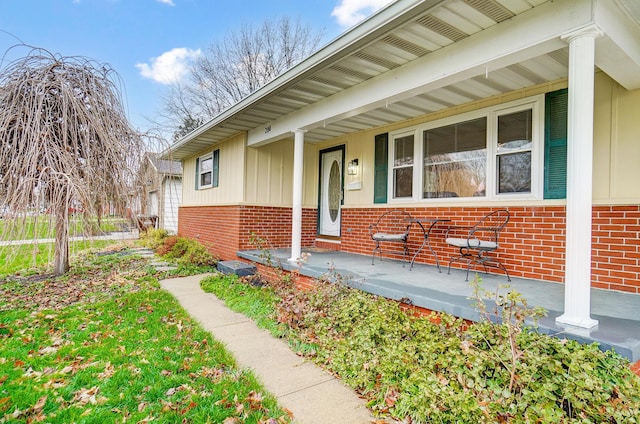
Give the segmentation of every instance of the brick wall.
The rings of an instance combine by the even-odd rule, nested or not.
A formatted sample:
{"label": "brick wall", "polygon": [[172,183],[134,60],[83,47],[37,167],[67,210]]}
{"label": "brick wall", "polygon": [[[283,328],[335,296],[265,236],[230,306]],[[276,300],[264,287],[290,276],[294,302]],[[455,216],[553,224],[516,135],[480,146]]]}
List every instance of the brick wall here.
{"label": "brick wall", "polygon": [[[234,205],[230,206],[180,207],[178,234],[199,240],[221,259],[236,259],[236,251],[256,248],[251,241],[251,232],[266,240],[267,248],[290,247],[291,208]],[[500,238],[500,249],[496,253],[512,276],[559,282],[564,280],[565,223],[566,215],[564,206],[544,206],[540,207],[510,207],[511,219]],[[595,206],[593,212],[592,287],[636,293],[640,293],[640,206]],[[368,234],[368,225],[376,220],[385,210],[377,208],[342,209],[342,238],[338,247],[344,251],[370,255],[374,245]],[[416,218],[448,217],[452,220],[450,225],[469,226],[493,209],[487,208],[416,207],[405,209]],[[431,245],[439,256],[441,265],[446,267],[449,259],[457,251],[444,243],[445,225],[434,227],[431,236]],[[316,238],[317,209],[303,209],[302,247],[313,246]],[[416,252],[422,241],[420,230],[414,225],[409,241],[410,252]],[[435,259],[425,247],[415,261],[435,265]]]}
{"label": "brick wall", "polygon": [[[228,206],[213,206],[179,207],[178,235],[196,239],[205,245],[213,255],[223,260],[237,259],[236,254],[237,250],[246,250],[258,248],[251,241],[251,233],[265,240],[266,248],[290,247],[291,241],[291,209],[284,207],[271,207],[236,205]],[[303,209],[302,246],[312,246],[315,239],[316,231],[317,209]]]}
{"label": "brick wall", "polygon": [[[564,206],[510,207],[511,220],[500,236],[500,249],[496,254],[512,276],[558,282],[563,282],[565,261],[565,225],[566,215]],[[636,293],[640,293],[640,206],[598,206],[593,209],[592,284],[595,287]],[[360,209],[343,209],[342,216],[343,232],[341,250],[355,253],[371,254],[374,244],[368,234],[368,225],[376,220],[384,211],[376,208]],[[405,208],[415,218],[451,218],[450,225],[469,226],[493,209],[489,208],[444,208]],[[440,259],[441,266],[447,266],[449,258],[458,252],[444,242],[446,225],[435,226],[431,234],[431,244]],[[413,226],[408,245],[414,253],[423,241],[419,227]],[[435,260],[426,247],[415,261],[435,265]],[[459,267],[464,265],[453,263]]]}
{"label": "brick wall", "polygon": [[634,293],[640,293],[640,206],[598,206],[593,209],[592,274],[593,287],[597,287]]}

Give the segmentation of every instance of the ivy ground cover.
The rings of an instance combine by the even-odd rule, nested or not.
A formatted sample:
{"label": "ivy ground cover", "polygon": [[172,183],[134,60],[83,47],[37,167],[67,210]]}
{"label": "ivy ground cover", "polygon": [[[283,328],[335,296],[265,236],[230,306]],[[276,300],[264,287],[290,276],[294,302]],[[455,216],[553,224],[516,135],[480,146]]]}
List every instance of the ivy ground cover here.
{"label": "ivy ground cover", "polygon": [[[369,401],[369,407],[378,415],[411,424],[426,423],[637,423],[640,419],[640,378],[631,372],[628,361],[613,352],[603,352],[595,345],[582,345],[573,341],[553,338],[522,327],[516,322],[509,325],[497,325],[486,322],[468,326],[454,317],[444,314],[422,317],[401,310],[398,303],[335,283],[319,282],[313,291],[297,291],[286,280],[270,285],[250,284],[232,276],[213,276],[201,281],[203,289],[223,299],[232,308],[248,315],[277,336],[288,338],[292,348],[340,377]],[[522,305],[507,303],[511,311],[523,312]],[[523,300],[512,293],[504,299]]]}

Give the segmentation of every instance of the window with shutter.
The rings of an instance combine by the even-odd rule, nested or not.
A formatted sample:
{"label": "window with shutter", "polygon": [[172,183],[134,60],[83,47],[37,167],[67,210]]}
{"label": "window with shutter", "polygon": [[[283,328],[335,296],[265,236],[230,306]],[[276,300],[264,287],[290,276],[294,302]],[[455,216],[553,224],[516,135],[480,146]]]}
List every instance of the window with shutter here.
{"label": "window with shutter", "polygon": [[196,189],[208,188],[213,187],[218,187],[219,179],[219,150],[216,150],[211,153],[200,157],[196,159]]}

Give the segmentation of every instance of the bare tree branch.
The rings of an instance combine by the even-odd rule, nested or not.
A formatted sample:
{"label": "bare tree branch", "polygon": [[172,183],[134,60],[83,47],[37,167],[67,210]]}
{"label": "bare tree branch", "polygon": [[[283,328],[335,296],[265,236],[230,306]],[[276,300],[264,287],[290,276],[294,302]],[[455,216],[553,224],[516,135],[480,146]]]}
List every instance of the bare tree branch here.
{"label": "bare tree branch", "polygon": [[118,76],[109,66],[79,57],[59,57],[40,49],[32,49],[28,55],[9,64],[0,74],[0,185],[2,189],[0,201],[10,213],[5,218],[3,238],[15,238],[28,227],[30,221],[46,212],[56,239],[54,273],[61,274],[68,270],[69,209],[73,207],[82,210],[87,221],[91,218],[100,217],[110,208],[122,210],[134,179],[132,170],[137,169],[142,145],[140,135],[132,129],[125,115],[117,84]]}
{"label": "bare tree branch", "polygon": [[181,132],[191,123],[205,122],[235,104],[299,62],[312,53],[320,43],[323,32],[315,32],[298,21],[283,17],[278,20],[266,21],[259,27],[245,25],[238,30],[229,33],[222,41],[211,44],[206,50],[205,54],[196,60],[190,70],[190,80],[184,84],[171,86],[163,98],[164,117],[174,123],[174,133]]}

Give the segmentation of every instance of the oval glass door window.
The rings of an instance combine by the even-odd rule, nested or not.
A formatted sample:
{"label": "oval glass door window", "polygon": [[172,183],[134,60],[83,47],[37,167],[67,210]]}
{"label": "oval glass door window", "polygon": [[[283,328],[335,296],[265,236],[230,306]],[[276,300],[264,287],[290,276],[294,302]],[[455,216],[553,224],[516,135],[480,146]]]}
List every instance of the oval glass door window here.
{"label": "oval glass door window", "polygon": [[331,166],[329,178],[328,191],[329,212],[332,222],[335,222],[338,217],[340,204],[341,184],[341,179],[339,165],[337,161],[334,161]]}

